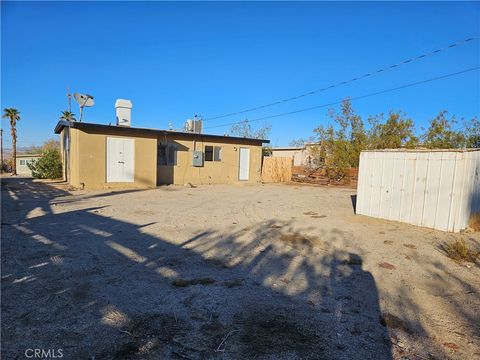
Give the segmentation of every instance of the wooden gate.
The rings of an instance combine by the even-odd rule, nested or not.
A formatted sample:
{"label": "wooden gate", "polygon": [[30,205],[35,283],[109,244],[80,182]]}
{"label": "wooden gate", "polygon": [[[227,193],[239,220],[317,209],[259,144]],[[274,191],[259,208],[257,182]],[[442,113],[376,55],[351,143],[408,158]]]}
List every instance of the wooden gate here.
{"label": "wooden gate", "polygon": [[273,182],[287,182],[291,181],[292,175],[293,158],[287,157],[263,157],[262,174],[262,182],[272,183]]}

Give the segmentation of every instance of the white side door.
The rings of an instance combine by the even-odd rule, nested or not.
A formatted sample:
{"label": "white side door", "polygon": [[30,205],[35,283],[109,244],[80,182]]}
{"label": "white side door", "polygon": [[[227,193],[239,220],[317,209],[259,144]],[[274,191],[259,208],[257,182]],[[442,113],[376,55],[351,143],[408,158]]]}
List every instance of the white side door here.
{"label": "white side door", "polygon": [[248,148],[240,148],[239,157],[239,180],[246,181],[250,180],[249,179],[249,169],[250,153],[250,149]]}
{"label": "white side door", "polygon": [[107,137],[107,182],[134,182],[134,139]]}

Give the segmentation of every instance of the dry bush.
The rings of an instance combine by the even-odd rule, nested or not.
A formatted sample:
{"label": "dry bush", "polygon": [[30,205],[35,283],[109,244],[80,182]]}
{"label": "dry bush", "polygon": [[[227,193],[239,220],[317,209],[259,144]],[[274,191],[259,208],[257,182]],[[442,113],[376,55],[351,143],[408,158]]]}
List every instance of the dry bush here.
{"label": "dry bush", "polygon": [[448,257],[458,262],[465,261],[474,263],[480,256],[480,252],[472,247],[468,246],[464,239],[459,239],[452,241],[443,245],[443,249]]}
{"label": "dry bush", "polygon": [[471,216],[469,222],[469,227],[475,231],[480,231],[480,213],[478,213],[476,214]]}

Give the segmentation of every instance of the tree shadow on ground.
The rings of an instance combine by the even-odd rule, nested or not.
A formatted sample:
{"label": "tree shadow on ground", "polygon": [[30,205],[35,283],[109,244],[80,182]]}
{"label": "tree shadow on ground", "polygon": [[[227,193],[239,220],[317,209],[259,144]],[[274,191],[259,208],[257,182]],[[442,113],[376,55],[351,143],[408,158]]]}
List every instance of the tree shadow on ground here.
{"label": "tree shadow on ground", "polygon": [[[363,358],[392,359],[389,330],[382,325],[378,291],[373,276],[362,268],[362,254],[354,249],[342,250],[342,244],[349,235],[340,230],[318,233],[315,237],[306,236],[287,221],[272,220],[255,224],[247,228],[218,231],[215,227],[195,234],[180,244],[146,233],[149,224],[134,224],[100,215],[95,207],[71,211],[55,211],[54,204],[58,201],[73,201],[69,193],[53,186],[24,180],[22,185],[10,178],[2,183],[2,358],[23,358],[26,348],[63,349],[64,357],[70,359],[155,359],[162,358],[207,359],[214,358],[237,359],[255,358],[260,359],[342,359]],[[421,325],[415,324],[411,326],[421,333]]]}

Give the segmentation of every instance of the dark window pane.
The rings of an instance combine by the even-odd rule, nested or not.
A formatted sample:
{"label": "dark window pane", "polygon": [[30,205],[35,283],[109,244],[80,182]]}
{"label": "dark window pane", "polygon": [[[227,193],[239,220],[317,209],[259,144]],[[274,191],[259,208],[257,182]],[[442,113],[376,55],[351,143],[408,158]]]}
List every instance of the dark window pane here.
{"label": "dark window pane", "polygon": [[168,165],[173,166],[177,165],[177,146],[174,144],[169,144],[168,147]]}
{"label": "dark window pane", "polygon": [[205,146],[205,161],[213,161],[213,146]]}
{"label": "dark window pane", "polygon": [[219,146],[215,146],[214,149],[214,161],[221,161],[221,147]]}
{"label": "dark window pane", "polygon": [[167,165],[167,156],[166,145],[165,143],[161,143],[159,142],[157,146],[157,165],[159,166],[163,166]]}
{"label": "dark window pane", "polygon": [[173,143],[165,143],[159,142],[157,146],[157,165],[160,166],[175,166],[177,163],[177,144]]}

